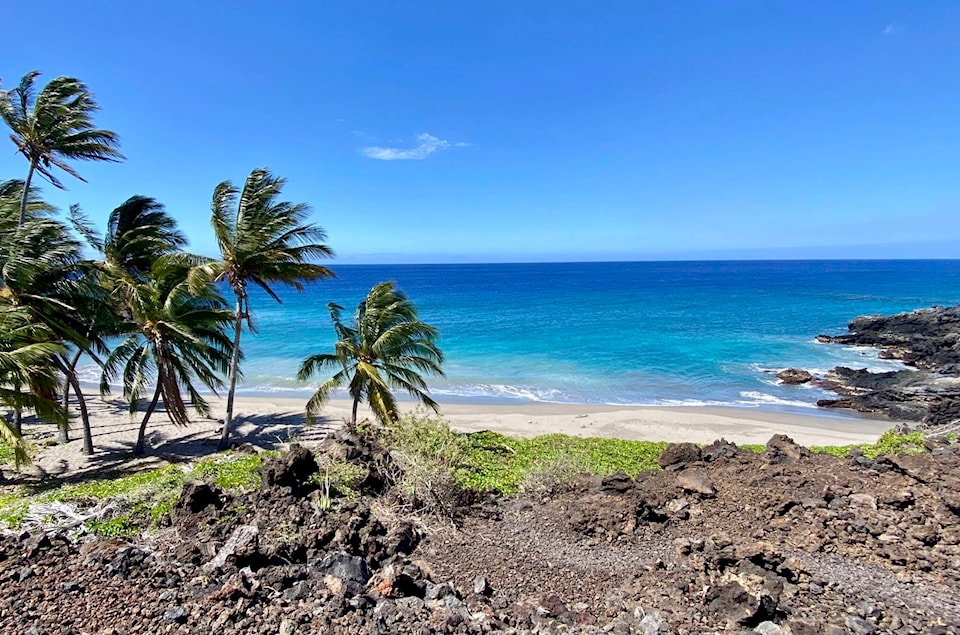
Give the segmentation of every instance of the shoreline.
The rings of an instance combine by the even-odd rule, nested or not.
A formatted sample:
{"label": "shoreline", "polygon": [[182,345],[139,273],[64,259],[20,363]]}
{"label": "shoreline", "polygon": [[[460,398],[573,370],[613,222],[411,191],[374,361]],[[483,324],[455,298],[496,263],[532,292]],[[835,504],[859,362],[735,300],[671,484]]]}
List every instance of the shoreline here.
{"label": "shoreline", "polygon": [[[458,432],[492,431],[512,436],[530,437],[551,434],[633,440],[708,444],[720,438],[739,444],[765,444],[775,434],[785,434],[801,445],[844,445],[872,443],[898,422],[886,419],[828,417],[745,408],[705,406],[663,407],[536,403],[520,404],[480,404],[442,403],[440,415]],[[34,443],[41,449],[34,458],[34,469],[40,476],[95,471],[111,466],[137,470],[161,462],[208,455],[216,452],[225,408],[225,398],[210,397],[210,418],[193,416],[190,424],[181,428],[172,424],[160,407],[147,427],[147,456],[133,461],[130,456],[137,434],[140,417],[131,417],[118,395],[108,399],[87,395],[95,452],[91,457],[83,455],[79,421],[73,417],[70,443],[55,444],[56,430],[49,424],[26,424]],[[329,431],[340,426],[351,413],[352,403],[349,399],[332,399],[313,425],[306,425],[304,410],[307,399],[284,397],[255,397],[237,396],[232,444],[248,444],[267,449],[297,440],[308,445],[322,441]],[[416,409],[414,402],[401,402],[402,413]],[[359,418],[372,417],[370,410],[361,404]]]}
{"label": "shoreline", "polygon": [[[773,434],[786,434],[802,445],[842,445],[872,442],[898,422],[884,418],[823,416],[733,406],[624,406],[584,404],[539,403],[510,404],[468,403],[442,403],[440,413],[454,429],[463,432],[489,430],[509,435],[528,437],[556,433],[578,436],[589,436],[654,441],[709,443],[720,438],[740,444],[765,444]],[[287,413],[302,412],[306,400],[287,397],[245,397],[238,396],[238,413],[242,416],[242,406],[249,404],[259,411],[269,404]],[[334,399],[324,408],[323,419],[338,422],[349,416],[351,403],[348,399]],[[402,402],[404,413],[416,408],[413,402]],[[360,417],[371,416],[365,406],[360,407]]]}

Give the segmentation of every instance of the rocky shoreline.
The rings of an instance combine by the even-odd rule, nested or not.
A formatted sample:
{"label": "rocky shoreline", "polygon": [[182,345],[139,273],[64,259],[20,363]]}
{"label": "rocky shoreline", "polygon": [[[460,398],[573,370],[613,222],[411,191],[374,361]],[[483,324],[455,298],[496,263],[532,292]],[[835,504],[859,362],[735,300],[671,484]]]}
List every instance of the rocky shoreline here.
{"label": "rocky shoreline", "polygon": [[[385,471],[396,469],[388,449],[342,431],[314,453],[299,446],[260,467],[261,489],[234,496],[202,481],[188,484],[157,532],[137,539],[77,537],[58,531],[36,531],[0,536],[0,633],[18,635],[156,633],[535,633],[857,633],[951,633],[960,627],[960,479],[960,445],[931,439],[922,455],[868,458],[856,452],[847,458],[813,454],[784,437],[774,437],[760,455],[720,440],[704,448],[674,443],[660,456],[661,471],[576,479],[570,488],[550,496],[500,498],[477,495],[459,499],[446,519],[403,513],[386,484]],[[358,498],[327,493],[318,478],[318,457],[333,454],[366,470]]]}
{"label": "rocky shoreline", "polygon": [[901,360],[908,368],[902,370],[878,373],[838,366],[822,377],[816,377],[805,371],[797,369],[784,370],[777,376],[785,383],[803,383],[812,381],[824,389],[837,393],[840,398],[819,400],[816,405],[826,408],[850,408],[861,412],[880,413],[900,421],[912,422],[917,427],[942,433],[957,427],[960,422],[960,306],[923,309],[890,316],[860,316],[848,324],[849,333],[841,335],[818,335],[817,340],[823,343],[871,347],[879,350],[879,358]]}

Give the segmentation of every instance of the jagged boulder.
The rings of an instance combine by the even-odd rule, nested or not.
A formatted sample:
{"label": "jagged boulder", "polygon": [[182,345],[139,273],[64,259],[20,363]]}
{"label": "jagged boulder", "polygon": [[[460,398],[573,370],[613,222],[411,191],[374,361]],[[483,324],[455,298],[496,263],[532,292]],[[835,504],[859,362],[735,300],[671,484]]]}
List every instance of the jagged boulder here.
{"label": "jagged boulder", "polygon": [[777,379],[784,384],[793,385],[799,385],[808,383],[813,380],[813,375],[805,370],[793,368],[789,368],[779,371],[776,375]]}
{"label": "jagged boulder", "polygon": [[696,444],[690,443],[670,443],[660,456],[658,460],[659,465],[664,469],[669,469],[676,470],[683,469],[692,463],[700,462],[701,458],[701,450]]}

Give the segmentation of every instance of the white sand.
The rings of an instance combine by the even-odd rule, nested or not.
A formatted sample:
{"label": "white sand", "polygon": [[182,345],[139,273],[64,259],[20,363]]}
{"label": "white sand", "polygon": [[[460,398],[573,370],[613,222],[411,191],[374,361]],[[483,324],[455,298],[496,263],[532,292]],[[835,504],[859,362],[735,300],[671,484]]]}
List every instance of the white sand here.
{"label": "white sand", "polygon": [[[764,444],[773,434],[784,433],[803,445],[836,445],[872,442],[895,423],[888,420],[780,413],[750,408],[692,407],[669,408],[550,404],[443,404],[442,415],[459,431],[492,430],[512,435],[533,436],[549,433],[644,440],[708,443],[721,437],[736,443]],[[96,455],[84,457],[78,420],[71,432],[71,442],[65,445],[53,444],[57,433],[50,425],[34,425],[31,440],[41,448],[31,471],[52,475],[83,472],[105,468],[134,469],[167,461],[187,460],[216,451],[225,401],[211,400],[213,419],[198,418],[186,428],[175,427],[161,410],[154,414],[147,431],[148,457],[130,461],[140,417],[131,418],[121,400],[105,401],[91,396],[90,405]],[[258,397],[239,397],[235,408],[239,420],[232,440],[237,443],[252,443],[261,447],[273,447],[289,441],[316,442],[350,415],[351,402],[337,399],[328,405],[319,423],[306,427],[303,412],[306,399]],[[370,416],[368,409],[361,407],[360,417]]]}

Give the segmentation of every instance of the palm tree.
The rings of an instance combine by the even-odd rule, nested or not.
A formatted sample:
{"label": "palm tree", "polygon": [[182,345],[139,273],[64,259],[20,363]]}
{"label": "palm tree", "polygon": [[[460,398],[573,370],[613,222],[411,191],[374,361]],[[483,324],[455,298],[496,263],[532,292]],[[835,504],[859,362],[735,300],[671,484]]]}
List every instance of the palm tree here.
{"label": "palm tree", "polygon": [[[0,245],[0,293],[9,307],[19,307],[36,325],[43,325],[47,340],[61,345],[72,344],[80,351],[103,350],[103,341],[83,335],[89,330],[86,323],[94,302],[82,303],[95,288],[82,273],[80,246],[62,222],[32,214],[21,227],[15,224],[16,213],[8,206],[0,205],[0,223],[3,239]],[[84,426],[84,445],[86,453],[92,453],[92,440],[82,394],[77,386],[78,399]],[[63,364],[66,357],[65,351],[61,351],[48,362],[64,372],[71,384],[76,384],[76,379]],[[15,408],[13,426],[20,431],[20,408]],[[66,423],[60,427],[62,441],[68,440]],[[19,390],[16,381],[12,389]]]}
{"label": "palm tree", "polygon": [[146,281],[128,279],[119,281],[123,298],[127,299],[133,333],[117,346],[105,360],[100,389],[102,394],[109,393],[111,382],[122,376],[124,396],[130,403],[131,415],[138,410],[144,389],[151,380],[155,381],[154,394],[141,421],[134,455],[144,454],[146,427],[161,398],[171,421],[176,425],[187,425],[189,417],[182,392],[187,391],[190,403],[200,415],[209,415],[209,406],[194,384],[198,381],[215,393],[223,385],[219,375],[225,372],[229,364],[231,340],[224,331],[233,320],[233,314],[211,284],[192,291],[187,282],[189,266],[176,257],[163,257],[154,264]]}
{"label": "palm tree", "polygon": [[72,212],[75,228],[86,237],[88,243],[103,254],[102,265],[111,279],[124,278],[143,282],[149,277],[153,264],[162,257],[177,253],[187,244],[186,237],[178,228],[175,220],[165,211],[164,206],[154,199],[142,196],[133,196],[112,211],[108,219],[106,235],[102,239],[91,229],[81,215]]}
{"label": "palm tree", "polygon": [[[26,309],[11,304],[5,296],[0,296],[0,403],[19,411],[25,408],[34,409],[39,416],[56,422],[61,425],[65,424],[65,414],[59,407],[53,395],[57,385],[57,371],[50,361],[62,351],[62,346],[55,342],[52,335],[44,325],[36,323]],[[29,460],[20,430],[4,418],[0,423],[0,439],[14,447],[17,466]],[[21,391],[20,386],[27,386],[31,389],[26,392]]]}
{"label": "palm tree", "polygon": [[346,386],[353,401],[351,424],[356,426],[358,405],[365,398],[380,423],[394,422],[398,416],[396,402],[391,390],[404,390],[420,402],[436,411],[439,405],[426,394],[427,387],[421,373],[442,376],[443,354],[436,345],[437,329],[417,319],[417,311],[412,302],[389,281],[374,286],[357,308],[353,326],[346,326],[341,319],[342,307],[331,302],[328,307],[338,339],[334,354],[317,354],[305,359],[298,373],[298,380],[305,381],[325,370],[336,369],[336,373],[320,385],[307,404],[308,421],[314,419],[328,399],[332,390]]}
{"label": "palm tree", "polygon": [[333,273],[325,267],[309,262],[312,258],[333,258],[333,251],[323,243],[327,236],[321,227],[306,222],[310,211],[309,205],[278,200],[286,180],[271,174],[267,169],[259,168],[250,172],[241,191],[228,181],[222,182],[215,189],[212,202],[212,224],[222,259],[195,269],[196,279],[201,282],[211,280],[227,282],[236,297],[233,345],[228,375],[229,386],[225,418],[219,448],[227,449],[233,418],[234,397],[239,370],[241,332],[244,324],[255,333],[249,300],[248,285],[257,285],[278,302],[282,302],[271,285],[281,284],[291,286],[302,292],[304,283],[332,277]]}
{"label": "palm tree", "polygon": [[9,91],[0,91],[0,117],[12,131],[11,138],[18,150],[30,162],[20,204],[19,225],[25,221],[30,186],[35,172],[47,178],[56,188],[65,188],[51,171],[55,167],[80,180],[85,180],[66,162],[74,160],[120,161],[125,157],[118,151],[119,139],[115,132],[94,128],[93,115],[99,108],[93,95],[80,80],[70,77],[59,77],[52,80],[37,93],[34,85],[41,72],[33,71],[23,76],[18,86]]}

